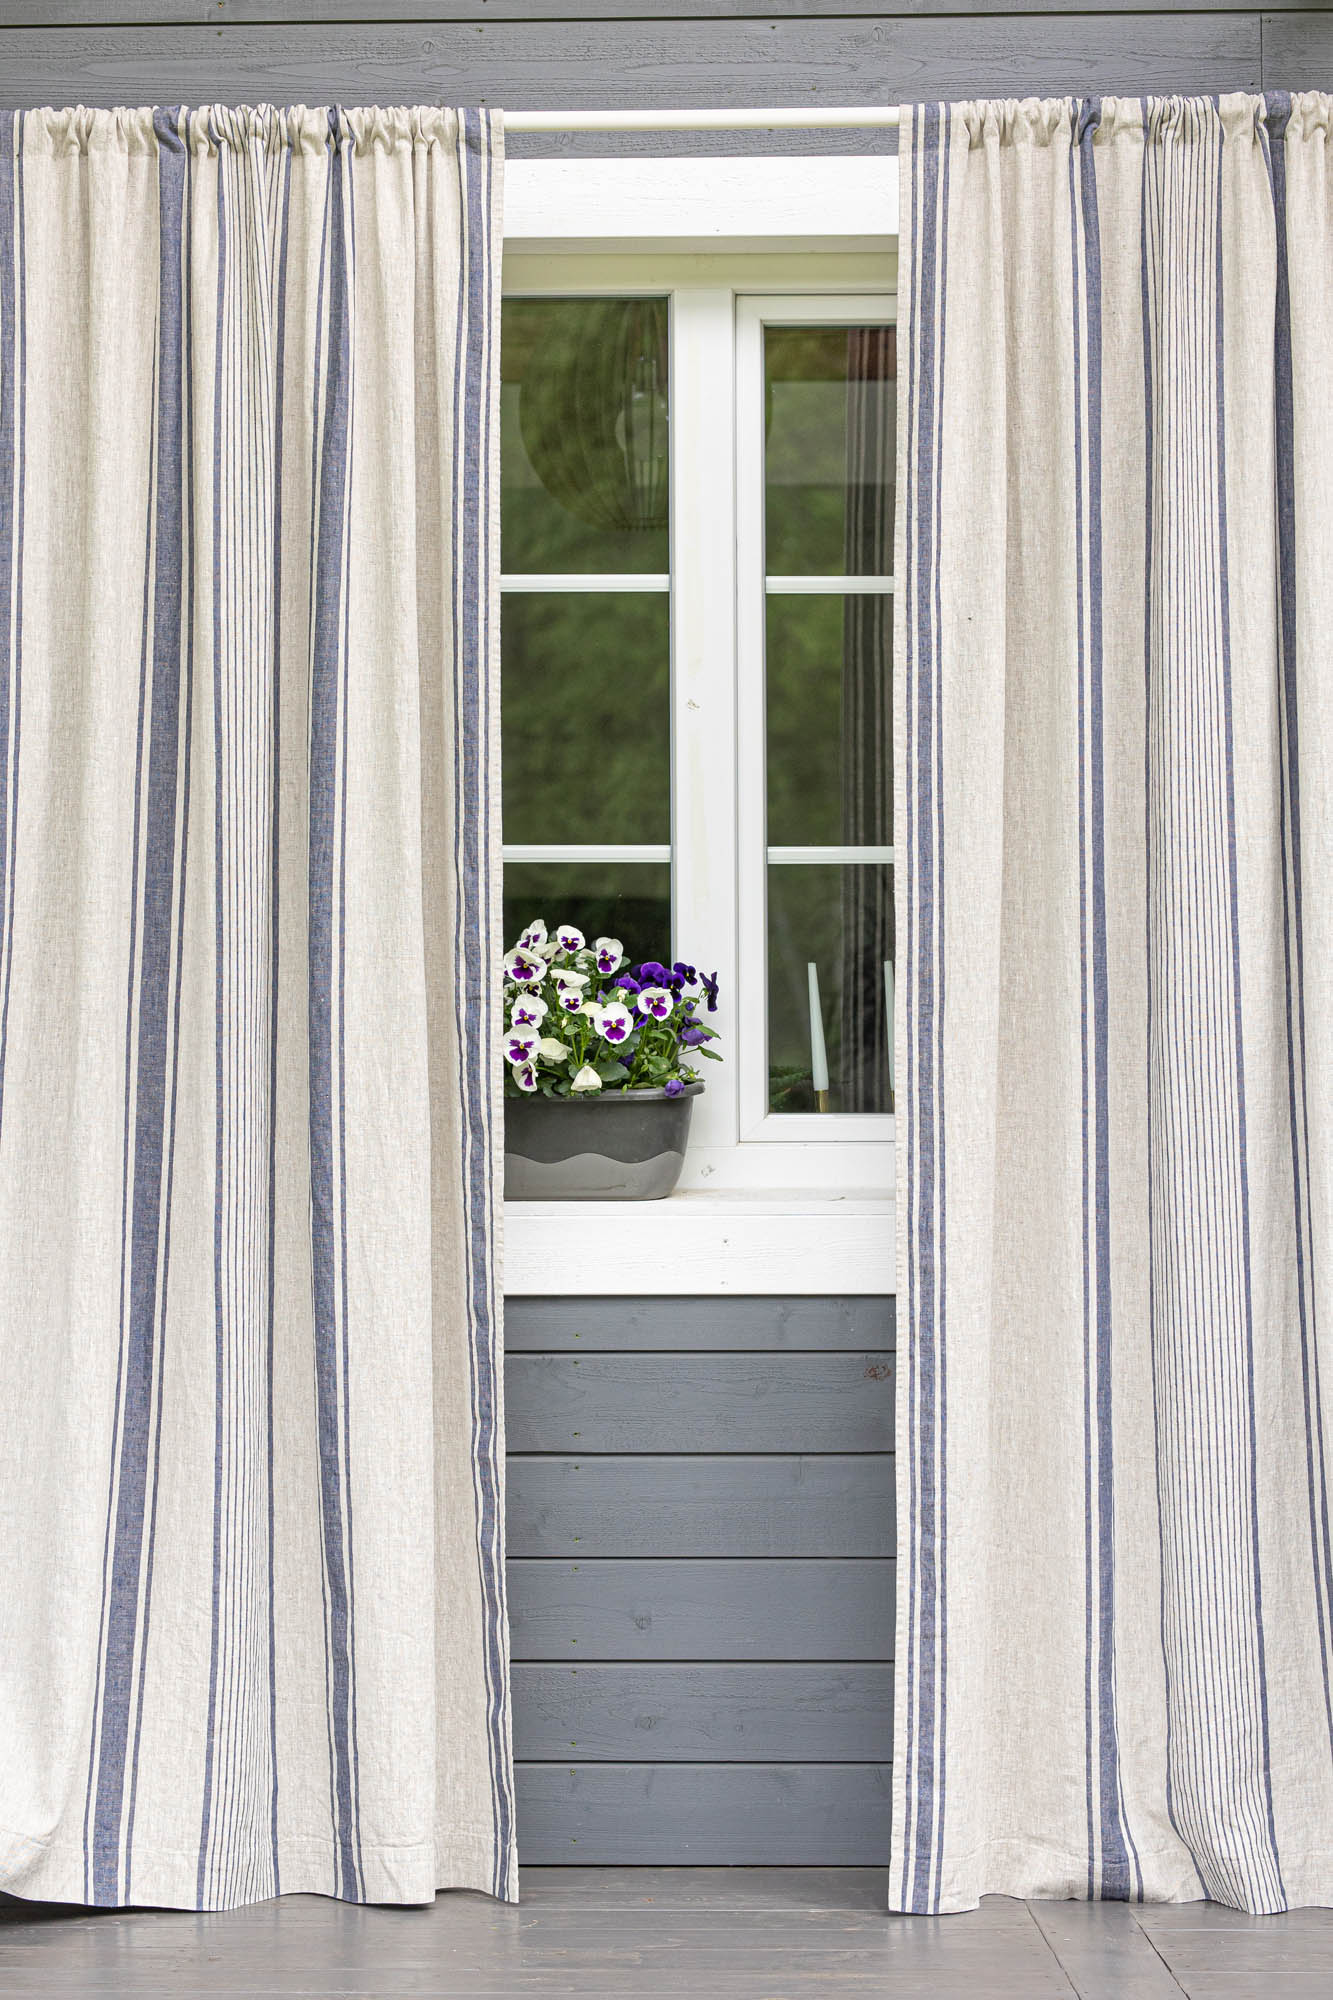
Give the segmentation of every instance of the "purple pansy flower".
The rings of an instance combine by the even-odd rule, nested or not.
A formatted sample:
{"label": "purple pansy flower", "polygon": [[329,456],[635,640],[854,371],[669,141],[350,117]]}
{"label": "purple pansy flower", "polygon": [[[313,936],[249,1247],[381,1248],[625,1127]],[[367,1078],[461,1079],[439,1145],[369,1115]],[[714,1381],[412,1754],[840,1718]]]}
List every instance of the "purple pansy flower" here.
{"label": "purple pansy flower", "polygon": [[685,1086],[682,1080],[678,1078],[670,1078],[665,1085],[665,1093],[668,1098],[674,1098],[684,1093]]}
{"label": "purple pansy flower", "polygon": [[624,973],[613,982],[613,990],[620,989],[631,995],[637,995],[642,989],[639,981],[634,978],[630,973]]}
{"label": "purple pansy flower", "polygon": [[697,1025],[692,1023],[682,1029],[679,1037],[681,1045],[688,1048],[698,1047],[712,1038],[708,1031]]}
{"label": "purple pansy flower", "polygon": [[719,987],[718,975],[715,970],[712,974],[701,974],[700,979],[707,1001],[707,1006],[709,1013],[717,1011]]}

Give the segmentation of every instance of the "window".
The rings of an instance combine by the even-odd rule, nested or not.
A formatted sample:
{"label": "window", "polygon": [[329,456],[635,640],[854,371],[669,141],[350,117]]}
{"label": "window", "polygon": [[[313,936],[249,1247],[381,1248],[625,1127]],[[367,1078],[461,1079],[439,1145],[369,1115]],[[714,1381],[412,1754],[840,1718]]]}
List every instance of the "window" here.
{"label": "window", "polygon": [[721,974],[724,1067],[711,1066],[696,1111],[684,1189],[885,1189],[891,1174],[892,813],[890,736],[894,361],[892,292],[863,275],[870,258],[829,260],[664,256],[526,256],[515,284],[507,260],[502,351],[505,937],[537,915],[620,936],[633,957],[670,948]]}

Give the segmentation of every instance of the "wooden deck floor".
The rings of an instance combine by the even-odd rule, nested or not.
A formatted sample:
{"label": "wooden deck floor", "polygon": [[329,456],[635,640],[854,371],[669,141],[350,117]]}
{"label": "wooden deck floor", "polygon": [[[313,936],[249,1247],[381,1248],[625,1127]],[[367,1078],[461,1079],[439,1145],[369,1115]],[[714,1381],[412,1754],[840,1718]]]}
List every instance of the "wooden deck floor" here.
{"label": "wooden deck floor", "polygon": [[1207,1904],[1161,1908],[988,1900],[978,1912],[938,1920],[893,1918],[884,1913],[885,1875],[872,1870],[694,1870],[528,1869],[520,1908],[504,1908],[471,1893],[443,1895],[428,1909],[361,1908],[300,1896],[217,1917],[157,1912],[98,1913],[9,1904],[0,1910],[0,1995],[37,1996],[265,2000],[270,1996],[368,2000],[529,1996],[624,1996],[624,2000],[690,1995],[695,2000],[795,2000],[862,1992],[879,2000],[1056,2000],[1243,2000],[1265,1993],[1291,2000],[1327,2000],[1333,1989],[1333,1910],[1311,1910],[1271,1919],[1248,1918]]}

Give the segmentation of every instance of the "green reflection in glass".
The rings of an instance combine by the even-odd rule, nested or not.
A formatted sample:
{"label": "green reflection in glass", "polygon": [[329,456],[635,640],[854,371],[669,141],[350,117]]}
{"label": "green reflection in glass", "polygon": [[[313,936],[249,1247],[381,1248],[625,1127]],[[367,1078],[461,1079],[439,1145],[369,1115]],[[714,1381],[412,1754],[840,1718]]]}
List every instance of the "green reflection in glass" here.
{"label": "green reflection in glass", "polygon": [[514,298],[503,302],[501,366],[502,566],[509,573],[665,573],[669,567],[669,376],[668,307],[666,299]]}
{"label": "green reflection in glass", "polygon": [[768,842],[779,845],[888,845],[892,843],[892,597],[875,595],[821,595],[769,595],[766,606],[766,690]]}
{"label": "green reflection in glass", "polygon": [[769,1109],[777,1114],[818,1112],[813,1073],[809,965],[815,964],[829,1080],[826,1109],[835,1112],[883,1112],[893,1109],[889,1085],[887,993],[884,964],[894,958],[893,871],[888,865],[771,865],[768,871],[768,1039]]}
{"label": "green reflection in glass", "polygon": [[589,941],[600,935],[619,937],[632,963],[671,956],[671,869],[665,864],[563,862],[559,863],[508,863],[504,873],[503,917],[505,946],[511,946],[531,921],[540,917],[552,931],[558,923],[574,923]]}
{"label": "green reflection in glass", "polygon": [[511,843],[667,843],[670,837],[669,598],[665,592],[508,592],[504,597],[502,619],[502,687],[504,838]]}
{"label": "green reflection in glass", "polygon": [[766,566],[769,574],[891,574],[893,539],[896,344],[894,327],[802,327],[768,327],[765,331],[765,506]]}

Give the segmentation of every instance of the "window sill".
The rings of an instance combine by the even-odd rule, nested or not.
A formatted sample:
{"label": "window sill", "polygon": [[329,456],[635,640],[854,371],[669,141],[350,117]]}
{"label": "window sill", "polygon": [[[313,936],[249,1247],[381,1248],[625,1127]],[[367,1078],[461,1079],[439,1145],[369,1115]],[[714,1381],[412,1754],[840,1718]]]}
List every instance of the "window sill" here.
{"label": "window sill", "polygon": [[505,1211],[505,1291],[512,1296],[642,1295],[891,1294],[895,1288],[895,1233],[893,1196],[870,1192],[738,1191],[681,1191],[657,1202],[512,1202]]}

